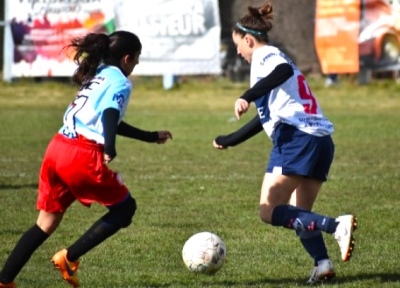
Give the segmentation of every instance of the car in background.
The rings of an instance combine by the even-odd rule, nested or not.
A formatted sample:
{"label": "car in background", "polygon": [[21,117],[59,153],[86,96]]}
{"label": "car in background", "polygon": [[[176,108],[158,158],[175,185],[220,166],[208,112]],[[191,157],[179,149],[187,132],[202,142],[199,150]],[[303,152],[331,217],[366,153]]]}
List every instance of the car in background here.
{"label": "car in background", "polygon": [[359,46],[360,64],[361,68],[376,69],[388,67],[392,67],[394,65],[400,65],[400,4],[399,0],[388,1],[386,0],[361,0],[361,12],[360,25]]}

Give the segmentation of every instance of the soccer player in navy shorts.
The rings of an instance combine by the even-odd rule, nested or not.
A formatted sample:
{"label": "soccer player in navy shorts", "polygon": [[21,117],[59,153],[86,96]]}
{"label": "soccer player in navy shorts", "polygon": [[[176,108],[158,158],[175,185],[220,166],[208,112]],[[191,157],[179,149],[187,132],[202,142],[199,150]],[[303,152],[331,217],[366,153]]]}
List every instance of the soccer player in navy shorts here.
{"label": "soccer player in navy shorts", "polygon": [[295,230],[303,246],[313,259],[313,268],[308,283],[312,284],[335,277],[336,273],[327,251],[321,231],[334,235],[340,247],[342,261],[349,261],[354,247],[353,232],[357,224],[356,219],[351,213],[334,218],[310,212],[322,184],[326,181],[334,155],[334,145],[331,136],[334,130],[333,124],[324,115],[318,102],[302,74],[288,57],[277,48],[269,44],[268,32],[272,27],[273,6],[267,1],[259,7],[248,7],[248,11],[236,24],[233,28],[232,38],[238,54],[251,64],[250,73],[250,88],[235,102],[234,113],[239,120],[253,102],[258,114],[240,129],[230,134],[218,136],[213,142],[214,148],[223,149],[240,144],[263,130],[269,137],[273,143],[261,190],[260,201],[260,217],[265,223]]}

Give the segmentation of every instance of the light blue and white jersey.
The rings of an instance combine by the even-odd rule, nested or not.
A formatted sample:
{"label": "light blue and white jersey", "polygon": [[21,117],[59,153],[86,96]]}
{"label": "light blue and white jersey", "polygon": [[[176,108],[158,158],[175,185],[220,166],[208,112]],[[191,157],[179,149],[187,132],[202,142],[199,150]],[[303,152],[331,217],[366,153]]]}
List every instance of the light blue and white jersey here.
{"label": "light blue and white jersey", "polygon": [[112,66],[100,65],[95,76],[88,84],[82,86],[75,99],[69,106],[63,117],[64,124],[58,132],[69,138],[76,138],[80,135],[88,139],[93,140],[100,144],[104,144],[104,132],[102,120],[103,112],[108,108],[113,108],[120,111],[119,124],[122,120],[129,102],[132,89],[132,84],[117,67]]}
{"label": "light blue and white jersey", "polygon": [[272,139],[275,128],[281,123],[285,123],[293,126],[306,133],[316,136],[323,136],[332,134],[334,130],[333,124],[324,116],[321,107],[313,94],[304,77],[294,64],[277,47],[266,45],[255,50],[252,56],[250,82],[251,87],[261,79],[268,75],[280,64],[287,63],[292,66],[294,74],[289,79],[279,86],[271,90],[269,94],[257,99],[255,103],[257,111],[264,129],[268,136]]}

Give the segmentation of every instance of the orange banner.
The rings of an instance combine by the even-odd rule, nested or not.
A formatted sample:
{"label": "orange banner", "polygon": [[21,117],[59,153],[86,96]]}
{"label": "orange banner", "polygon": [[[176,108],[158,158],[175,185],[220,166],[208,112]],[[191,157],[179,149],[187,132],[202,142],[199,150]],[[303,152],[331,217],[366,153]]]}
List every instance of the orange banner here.
{"label": "orange banner", "polygon": [[360,0],[317,0],[316,9],[315,36],[315,46],[317,55],[323,74],[344,73],[359,73],[359,46],[358,39],[360,31]]}

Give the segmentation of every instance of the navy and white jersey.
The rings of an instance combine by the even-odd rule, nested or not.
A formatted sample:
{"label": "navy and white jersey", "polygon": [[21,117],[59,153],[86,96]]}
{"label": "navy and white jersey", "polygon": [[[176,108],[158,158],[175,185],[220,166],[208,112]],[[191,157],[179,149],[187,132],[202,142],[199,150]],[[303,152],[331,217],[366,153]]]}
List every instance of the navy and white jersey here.
{"label": "navy and white jersey", "polygon": [[132,84],[118,68],[113,66],[101,65],[98,69],[95,77],[88,83],[82,86],[75,99],[69,106],[63,117],[64,124],[58,132],[69,138],[77,138],[79,134],[88,139],[93,140],[100,144],[104,144],[104,135],[102,119],[103,111],[110,107],[120,111],[119,124],[122,120],[129,102],[132,89]]}
{"label": "navy and white jersey", "polygon": [[263,96],[255,101],[256,108],[263,127],[268,136],[273,139],[274,129],[281,123],[285,123],[291,125],[304,132],[316,136],[323,136],[332,134],[334,130],[333,124],[324,116],[322,110],[313,94],[304,77],[298,69],[286,55],[277,48],[273,46],[266,45],[255,50],[252,55],[250,81],[251,87],[261,79],[269,75],[275,68],[278,64],[288,63],[293,69],[294,74],[289,79],[279,86],[271,90],[267,95]]}

